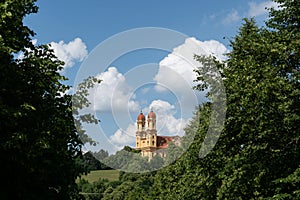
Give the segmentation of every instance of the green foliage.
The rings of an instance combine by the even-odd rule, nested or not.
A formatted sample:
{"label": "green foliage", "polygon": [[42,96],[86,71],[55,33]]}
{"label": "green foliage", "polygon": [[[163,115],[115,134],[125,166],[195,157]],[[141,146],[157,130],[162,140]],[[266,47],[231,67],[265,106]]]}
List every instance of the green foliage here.
{"label": "green foliage", "polygon": [[110,168],[101,162],[101,161],[107,157],[108,157],[108,152],[102,149],[100,151],[96,152],[86,152],[83,156],[84,163],[83,163],[86,167],[88,171],[93,170],[101,170],[110,169]]}
{"label": "green foliage", "polygon": [[141,151],[140,150],[136,150],[136,149],[129,146],[124,146],[123,149],[124,150],[128,152],[136,153],[140,153]]}
{"label": "green foliage", "polygon": [[88,151],[90,152],[88,152],[83,155],[84,163],[87,168],[89,171],[92,170],[97,170],[101,169],[101,162],[98,160],[93,156],[92,152]]}
{"label": "green foliage", "polygon": [[[264,29],[259,30],[252,20],[246,21],[232,45],[233,51],[229,55],[228,68],[224,69],[224,73],[226,78],[225,83],[228,95],[228,121],[226,125],[226,132],[229,138],[234,138],[226,146],[230,148],[230,156],[224,169],[221,175],[223,179],[221,187],[219,191],[220,198],[240,197],[243,198],[248,197],[256,198],[261,197],[265,198],[274,195],[274,181],[280,177],[284,177],[293,172],[299,163],[299,146],[297,142],[299,138],[299,82],[293,78],[294,74],[285,70],[291,67],[286,65],[286,44],[282,42],[282,38],[286,35],[277,36],[278,32],[271,32]],[[299,68],[299,65],[293,65],[294,69]]]}
{"label": "green foliage", "polygon": [[103,159],[109,156],[108,151],[106,151],[102,149],[97,152],[94,152],[93,155],[95,158],[101,161]]}
{"label": "green foliage", "polygon": [[34,46],[31,42],[31,38],[35,33],[23,24],[23,18],[28,14],[38,12],[33,0],[17,1],[6,0],[0,2],[0,80],[0,113],[1,119],[0,134],[0,150],[1,166],[3,171],[1,178],[6,181],[0,192],[2,199],[64,199],[79,198],[75,181],[78,175],[84,172],[81,162],[82,157],[81,152],[82,142],[78,136],[78,130],[74,124],[73,111],[78,109],[71,104],[72,96],[65,93],[70,88],[62,83],[66,78],[59,74],[63,63],[56,58],[52,50],[46,45]]}
{"label": "green foliage", "polygon": [[[198,154],[208,129],[210,117],[210,104],[208,103],[198,107],[193,118],[185,130],[185,137],[183,139],[183,145],[186,140],[190,141],[190,135],[194,139],[188,150],[174,163],[158,171],[151,191],[150,199],[209,199],[209,196],[205,196],[204,194],[212,195],[214,194],[205,190],[208,190],[208,185],[203,184],[204,180],[208,180],[208,177],[212,177],[216,172],[210,167],[214,165],[211,161],[211,154],[202,159],[199,158]],[[205,177],[200,177],[205,174]]]}
{"label": "green foliage", "polygon": [[123,182],[115,188],[108,188],[107,190],[104,194],[104,198],[102,199],[115,199],[119,200],[120,199],[133,200],[148,199],[149,194],[152,189],[152,187],[154,179],[155,172],[138,174],[134,173],[124,173],[124,171],[120,177],[120,181]]}
{"label": "green foliage", "polygon": [[78,186],[81,194],[87,199],[126,199],[130,200],[135,199],[146,199],[149,194],[151,187],[153,183],[155,172],[139,174],[135,173],[129,173],[121,172],[120,176],[118,181],[109,181],[105,179],[100,178],[99,180],[92,183],[89,182],[84,179],[79,179]]}
{"label": "green foliage", "polygon": [[168,147],[166,152],[166,156],[163,161],[163,158],[162,160],[162,164],[166,165],[166,166],[176,161],[183,153],[183,148],[180,146],[175,145],[173,142],[170,142],[168,145]]}
{"label": "green foliage", "polygon": [[23,19],[27,14],[35,13],[39,10],[35,4],[36,0],[12,1],[5,0],[7,1],[1,1],[0,6],[0,46],[1,54],[11,55],[13,53],[18,53],[19,51],[23,51],[25,47],[33,47],[32,43],[30,42],[31,38],[35,33],[27,27],[23,25]]}
{"label": "green foliage", "polygon": [[300,199],[300,190],[299,186],[300,182],[300,167],[298,167],[295,171],[286,177],[277,179],[275,182],[276,188],[276,194],[272,197],[269,199]]}
{"label": "green foliage", "polygon": [[131,172],[136,173],[146,172],[150,170],[150,166],[148,162],[148,158],[141,155],[140,152],[126,145],[123,149],[117,152],[113,155],[111,155],[103,160],[103,163],[108,166],[115,169],[127,172]]}
{"label": "green foliage", "polygon": [[110,187],[110,182],[106,179],[99,179],[98,181],[91,183],[84,179],[80,179],[79,184],[78,182],[78,187],[82,194],[86,200],[95,200],[102,199],[103,195],[103,194],[108,187]]}
{"label": "green foliage", "polygon": [[273,29],[258,28],[253,19],[246,19],[238,34],[231,42],[232,51],[227,55],[229,59],[222,64],[213,57],[195,56],[196,60],[202,63],[203,67],[196,70],[198,85],[194,88],[202,91],[208,90],[208,98],[213,101],[223,99],[213,95],[219,92],[217,85],[220,79],[208,70],[210,65],[216,66],[221,75],[226,89],[227,107],[225,127],[216,145],[208,155],[201,159],[197,157],[199,149],[210,143],[203,143],[204,137],[207,132],[210,121],[211,107],[207,104],[200,107],[199,123],[196,123],[198,116],[194,118],[186,131],[187,137],[191,131],[195,133],[194,141],[188,150],[173,164],[159,171],[156,176],[150,199],[299,199],[299,164],[300,160],[299,137],[300,124],[299,109],[300,94],[299,89],[300,44],[299,23],[299,1],[281,0],[282,10],[271,10],[268,26]]}
{"label": "green foliage", "polygon": [[90,113],[86,113],[82,110],[85,110],[83,109],[89,107],[91,103],[88,101],[87,97],[89,94],[89,90],[91,89],[101,82],[102,81],[94,77],[89,77],[86,79],[82,81],[84,82],[79,83],[74,94],[72,96],[72,114],[73,112],[75,126],[77,130],[77,133],[80,139],[84,144],[86,143],[90,143],[90,145],[96,145],[96,142],[91,139],[87,134],[84,133],[86,132],[82,127],[82,123],[91,123],[98,124],[98,120],[95,117],[95,116]]}
{"label": "green foliage", "polygon": [[163,167],[164,165],[164,159],[158,155],[154,156],[150,161],[149,164],[149,168],[152,170],[157,170]]}

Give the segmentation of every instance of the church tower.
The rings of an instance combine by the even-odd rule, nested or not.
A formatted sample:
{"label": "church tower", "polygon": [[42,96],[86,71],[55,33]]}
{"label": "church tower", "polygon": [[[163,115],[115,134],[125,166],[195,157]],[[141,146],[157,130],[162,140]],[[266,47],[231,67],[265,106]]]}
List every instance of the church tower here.
{"label": "church tower", "polygon": [[151,110],[152,111],[148,114],[147,121],[147,130],[145,126],[146,122],[146,118],[142,112],[138,115],[137,120],[136,142],[136,148],[137,150],[141,150],[143,156],[148,156],[150,160],[154,155],[155,157],[155,152],[157,145],[157,140],[156,121],[156,114]]}
{"label": "church tower", "polygon": [[142,156],[147,156],[149,161],[155,156],[159,156],[163,158],[166,157],[167,149],[169,143],[172,142],[177,146],[181,145],[181,137],[177,136],[159,136],[157,135],[156,124],[156,114],[155,114],[152,109],[148,114],[147,119],[147,130],[145,126],[146,124],[146,118],[142,112],[138,115],[137,120],[136,142],[136,150],[140,150]]}
{"label": "church tower", "polygon": [[148,115],[147,120],[148,124],[147,135],[149,139],[149,145],[150,147],[154,147],[156,148],[157,141],[157,137],[156,122],[156,115],[153,111],[152,109],[151,111]]}
{"label": "church tower", "polygon": [[146,137],[145,126],[146,122],[144,114],[142,112],[141,110],[141,112],[138,116],[137,119],[137,123],[136,140],[136,149],[140,149],[141,146],[142,148],[142,140]]}

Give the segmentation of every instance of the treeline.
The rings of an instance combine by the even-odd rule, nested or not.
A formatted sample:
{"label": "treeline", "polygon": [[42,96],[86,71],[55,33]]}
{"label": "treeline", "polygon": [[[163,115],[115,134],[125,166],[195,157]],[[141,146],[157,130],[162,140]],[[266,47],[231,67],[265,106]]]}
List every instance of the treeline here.
{"label": "treeline", "polygon": [[110,167],[106,165],[102,162],[99,161],[101,161],[109,156],[108,152],[102,149],[101,150],[97,152],[93,152],[89,151],[85,153],[84,152],[83,159],[83,163],[86,167],[88,171],[95,170],[104,170],[111,169]]}

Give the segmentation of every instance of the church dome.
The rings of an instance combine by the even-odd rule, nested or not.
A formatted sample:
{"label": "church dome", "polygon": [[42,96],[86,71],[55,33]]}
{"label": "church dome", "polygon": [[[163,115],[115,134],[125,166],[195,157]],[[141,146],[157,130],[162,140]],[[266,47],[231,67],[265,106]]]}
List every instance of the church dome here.
{"label": "church dome", "polygon": [[138,115],[137,120],[143,120],[144,122],[145,118],[145,117],[143,113],[142,112]]}
{"label": "church dome", "polygon": [[156,114],[151,110],[152,111],[148,114],[148,118],[156,118]]}

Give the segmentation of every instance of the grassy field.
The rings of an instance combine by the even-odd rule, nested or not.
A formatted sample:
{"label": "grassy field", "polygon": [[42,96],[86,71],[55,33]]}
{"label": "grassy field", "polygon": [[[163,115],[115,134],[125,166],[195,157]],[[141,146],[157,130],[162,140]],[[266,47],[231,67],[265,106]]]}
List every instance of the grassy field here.
{"label": "grassy field", "polygon": [[96,171],[92,171],[88,174],[81,177],[82,179],[86,179],[87,180],[91,183],[96,181],[100,178],[104,178],[109,180],[110,181],[114,181],[118,180],[119,176],[119,171],[115,170],[94,170]]}

